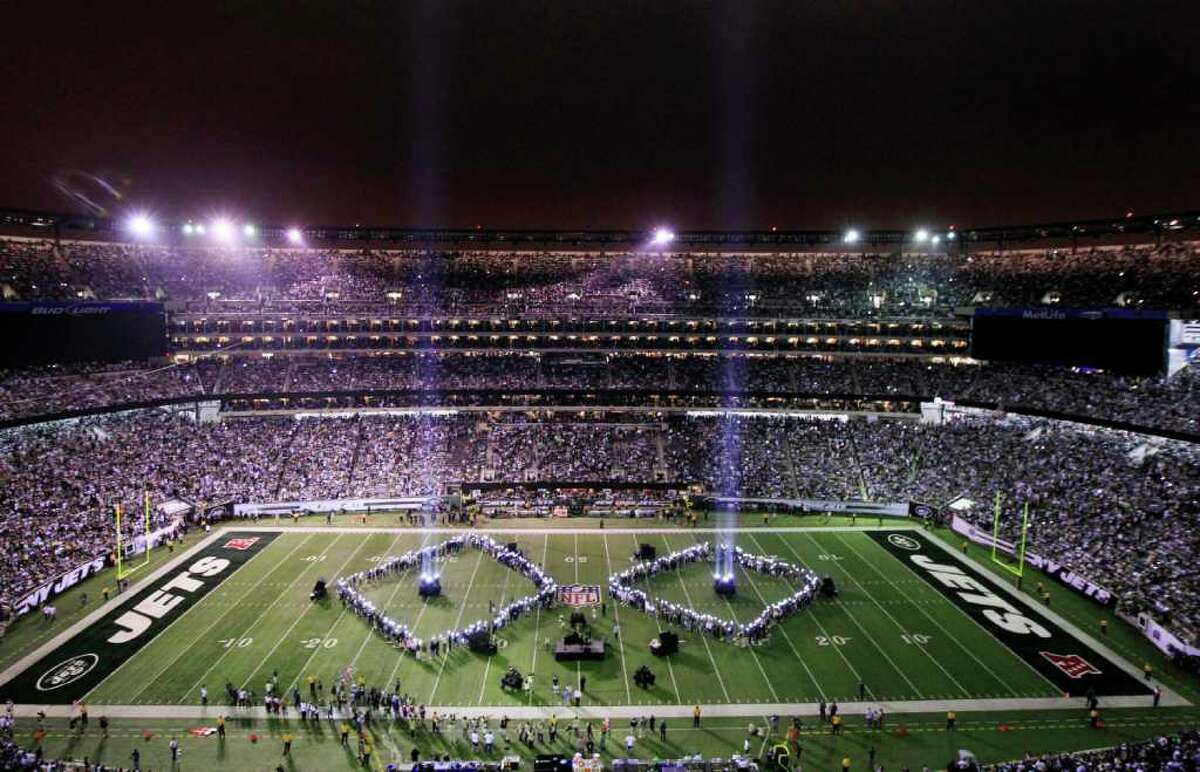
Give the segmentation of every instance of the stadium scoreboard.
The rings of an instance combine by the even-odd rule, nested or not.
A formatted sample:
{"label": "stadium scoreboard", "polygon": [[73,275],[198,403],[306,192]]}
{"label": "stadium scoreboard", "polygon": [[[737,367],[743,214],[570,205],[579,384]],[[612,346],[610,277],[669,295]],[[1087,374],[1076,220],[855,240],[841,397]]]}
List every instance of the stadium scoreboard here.
{"label": "stadium scoreboard", "polygon": [[971,356],[982,360],[1095,368],[1133,375],[1152,375],[1162,373],[1166,363],[1168,318],[1164,312],[1123,309],[1094,310],[1059,308],[976,308],[972,317]]}
{"label": "stadium scoreboard", "polygon": [[113,361],[145,359],[165,355],[167,348],[165,308],[159,303],[131,301],[117,302],[39,302],[0,303],[0,366],[13,367],[82,361]]}

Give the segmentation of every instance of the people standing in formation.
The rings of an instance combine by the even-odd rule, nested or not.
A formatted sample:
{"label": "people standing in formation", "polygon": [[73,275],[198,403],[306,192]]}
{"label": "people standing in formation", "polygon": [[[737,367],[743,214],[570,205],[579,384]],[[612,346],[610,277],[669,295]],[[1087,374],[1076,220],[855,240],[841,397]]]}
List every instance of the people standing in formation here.
{"label": "people standing in formation", "polygon": [[[754,555],[734,546],[722,546],[714,549],[710,543],[703,542],[646,562],[640,562],[609,578],[609,595],[622,603],[652,616],[687,629],[729,641],[755,643],[764,642],[773,626],[806,607],[815,597],[820,581],[816,573],[807,568],[786,562],[771,556]],[[632,584],[663,572],[676,570],[684,565],[704,561],[716,561],[715,553],[725,550],[732,552],[732,562],[746,570],[787,579],[801,584],[793,594],[780,601],[768,604],[756,618],[746,623],[725,619],[661,599],[652,597]]]}
{"label": "people standing in formation", "polygon": [[[338,579],[335,583],[336,594],[346,608],[364,619],[371,628],[397,647],[419,658],[424,653],[434,656],[448,655],[453,648],[464,646],[476,635],[491,635],[537,607],[546,608],[553,604],[557,585],[542,567],[527,558],[518,550],[512,550],[486,535],[467,534],[453,537],[439,544],[411,551],[381,562],[366,570]],[[484,551],[501,564],[521,574],[533,582],[537,589],[534,594],[513,600],[495,611],[490,619],[477,621],[461,629],[446,631],[427,640],[415,637],[406,625],[388,616],[365,596],[361,588],[376,582],[392,580],[399,574],[461,551],[468,547]]]}

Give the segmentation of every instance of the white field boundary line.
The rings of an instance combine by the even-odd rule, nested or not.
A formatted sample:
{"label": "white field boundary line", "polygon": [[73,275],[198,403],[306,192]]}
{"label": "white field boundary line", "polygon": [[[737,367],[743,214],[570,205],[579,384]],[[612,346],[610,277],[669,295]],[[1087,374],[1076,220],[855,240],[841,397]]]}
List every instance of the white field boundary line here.
{"label": "white field boundary line", "polygon": [[[616,528],[574,528],[567,526],[556,528],[499,527],[473,528],[377,526],[350,527],[346,526],[272,526],[252,525],[238,526],[226,523],[222,528],[242,532],[322,533],[349,534],[400,533],[428,533],[449,535],[468,533],[496,534],[563,535],[573,534],[590,535],[614,534],[621,535],[671,534],[675,535],[727,533],[729,529],[674,527]],[[774,533],[896,531],[924,531],[923,527],[903,522],[893,526],[751,526],[736,529],[740,533]]]}
{"label": "white field boundary line", "polygon": [[[787,632],[783,624],[774,625],[782,634],[784,639],[807,675],[812,682],[822,700],[827,700],[828,698],[812,671]],[[739,565],[739,569],[746,578],[765,607],[769,605],[765,597],[759,589],[753,578],[752,572]],[[760,554],[767,554],[763,549],[761,544],[757,539],[752,537],[752,540]]]}
{"label": "white field boundary line", "polygon": [[[309,602],[296,617],[284,632],[276,640],[272,647],[255,668],[244,680],[240,687],[244,689],[249,687],[254,677],[274,654],[297,626],[313,607],[313,602]],[[340,576],[346,568],[359,554],[368,543],[365,539],[346,559],[332,576]],[[322,641],[327,637],[332,629],[346,612],[348,606],[344,606],[333,624],[321,637]],[[320,651],[319,646],[305,663],[303,668],[307,668],[316,652]],[[289,686],[289,689],[297,684],[300,676],[298,675]]]}
{"label": "white field boundary line", "polygon": [[150,573],[145,575],[125,592],[116,594],[109,600],[44,643],[0,673],[0,686],[19,675],[43,657],[101,619],[129,598],[156,583],[159,578],[193,559],[196,554],[224,536],[226,529],[220,529],[203,538],[190,548],[184,551],[176,558],[167,562]]}
{"label": "white field boundary line", "polygon": [[[729,694],[720,670],[712,654],[707,635],[702,631],[693,631],[702,642],[712,665],[714,674],[716,675],[723,694],[726,700],[730,699]],[[677,569],[671,571],[676,577],[684,593],[684,596],[689,607],[696,608],[688,593],[686,584]],[[668,538],[664,535],[663,542],[667,549],[668,554],[672,552],[671,544]]]}
{"label": "white field boundary line", "polygon": [[[350,663],[351,671],[355,666],[359,658],[374,634],[374,630],[368,629],[368,635],[364,636],[363,641]],[[394,601],[403,583],[396,579],[396,585],[387,601],[381,609],[382,613],[386,613]],[[401,537],[397,535],[383,555],[383,559],[387,559],[394,550]]]}
{"label": "white field boundary line", "polygon": [[[830,647],[836,652],[854,677],[857,683],[865,684],[865,681],[859,672],[851,662],[840,646],[834,645]],[[810,617],[816,625],[818,629],[827,640],[831,640],[832,636],[816,614],[810,612]],[[803,561],[799,554],[786,539],[780,540],[799,563],[803,565]],[[849,609],[841,608],[853,622],[853,617],[849,613]],[[873,691],[869,685],[866,690],[874,696]],[[761,548],[761,543],[754,538],[755,543]]]}
{"label": "white field boundary line", "polygon": [[[529,676],[535,680],[531,683],[531,688],[528,695],[529,701],[531,707],[534,697],[534,691],[536,688],[536,664],[538,648],[540,641],[540,619],[542,606],[539,602],[535,615],[535,629],[533,646]],[[542,560],[540,566],[543,571],[548,571],[546,564],[548,553],[549,534],[544,534],[544,544]]]}
{"label": "white field boundary line", "polygon": [[[900,623],[865,586],[861,584],[853,572],[843,566],[837,561],[833,561],[835,567],[843,573],[894,626],[900,631],[901,635],[909,635],[916,634],[914,630]],[[972,693],[962,685],[942,664],[939,659],[933,656],[924,645],[914,644],[937,669],[966,697]],[[813,538],[809,537],[818,550],[827,549]],[[881,650],[887,660],[891,662],[890,656]],[[906,674],[904,679],[908,681]]]}
{"label": "white field boundary line", "polygon": [[[348,611],[348,605],[343,605],[342,609],[325,633],[321,635],[317,645],[301,667],[287,688],[280,692],[281,697],[285,696],[287,691],[299,686],[300,680],[305,674],[318,654],[322,649],[322,644],[330,638]],[[351,662],[351,669],[373,634],[374,630],[368,629],[361,645]],[[394,548],[400,537],[398,535],[390,544],[385,552],[384,557]],[[401,586],[398,581],[396,588],[389,598],[389,602],[394,598],[396,590]],[[364,545],[360,545],[359,550],[365,545],[364,541]]]}
{"label": "white field boundary line", "polygon": [[[888,715],[957,712],[1071,711],[1080,716],[1086,709],[1086,698],[1041,697],[1037,698],[995,698],[973,699],[839,702],[839,715],[863,715],[867,709],[883,707]],[[642,717],[648,710],[647,705],[596,705],[565,709],[561,705],[531,706],[508,705],[488,707],[450,705],[427,706],[427,711],[444,714],[452,712],[461,717],[507,717],[519,720],[544,720],[556,714],[560,721],[572,718],[589,719]],[[110,718],[211,720],[215,715],[262,720],[269,718],[264,707],[234,708],[222,705],[88,705],[92,715],[105,715]],[[759,719],[770,714],[817,716],[818,703],[701,703],[706,718],[745,717]],[[45,711],[48,718],[71,718],[73,709],[72,705],[17,705],[13,711],[18,718],[36,718],[39,711]],[[1105,708],[1145,708],[1146,717],[1154,715],[1150,695],[1104,697]],[[653,706],[655,716],[670,718],[691,718],[692,704]],[[1189,704],[1180,698],[1164,695],[1161,707],[1180,707]]]}
{"label": "white field boundary line", "polygon": [[[1136,679],[1144,679],[1143,672],[1123,657],[1080,628],[1045,605],[1035,606],[1025,594],[1016,589],[971,557],[949,547],[944,541],[935,539],[930,535],[929,539],[949,554],[957,561],[974,569],[986,578],[993,579],[995,584],[1024,607],[1034,609],[1057,624],[1064,630],[1102,655]],[[1160,681],[1150,681],[1162,687],[1163,695],[1161,705],[1192,705],[1192,703]],[[1109,705],[1114,698],[1106,697],[1105,703]]]}
{"label": "white field boundary line", "polygon": [[[925,699],[924,694],[904,671],[891,657],[886,650],[871,634],[858,619],[853,612],[839,597],[832,598],[832,603],[843,609],[847,617],[865,638],[887,662],[894,672],[900,676],[918,698]],[[783,540],[784,544],[803,565],[803,560],[795,549],[787,540]],[[819,552],[823,552],[825,548],[820,545],[816,540],[812,539],[814,545]],[[847,570],[837,565],[837,567],[841,572],[849,574]],[[903,628],[896,624],[904,632]]]}
{"label": "white field boundary line", "polygon": [[[912,604],[915,609],[938,629],[944,637],[969,656],[974,662],[1014,696],[1019,695],[1007,681],[1002,678],[967,646],[963,644],[954,636],[949,633],[935,617],[925,610],[921,604],[906,592],[872,562],[866,558],[845,538],[839,538],[841,542],[902,598]],[[1016,657],[1028,666],[1030,670],[1057,690],[1053,683],[1039,673],[1021,657]],[[979,624],[956,604],[950,604],[967,619],[977,625]],[[854,581],[866,592],[865,588],[855,579]]]}
{"label": "white field boundary line", "polygon": [[[307,569],[303,568],[287,586],[284,592],[277,596],[267,608],[251,622],[243,632],[235,637],[240,639],[248,636],[262,620],[262,616],[269,611],[281,600],[288,595],[291,589],[305,574]],[[183,704],[201,686],[232,649],[226,649],[215,659],[201,676],[189,688],[178,702]],[[324,555],[340,540],[335,538],[319,554]]]}
{"label": "white field boundary line", "polygon": [[[506,567],[504,582],[501,589],[501,594],[499,602],[496,606],[497,610],[503,608],[507,595],[508,587],[511,577],[514,572],[511,568]],[[482,705],[488,678],[490,671],[490,666],[493,656],[488,656],[485,664],[485,668],[481,682],[479,697],[476,704]],[[489,615],[489,620],[493,620],[496,614],[492,611]]]}
{"label": "white field boundary line", "polygon": [[[209,633],[280,568],[313,537],[309,536],[299,541],[293,549],[266,572],[258,581],[253,583],[236,601],[228,605],[208,627],[200,635],[193,637],[191,644],[206,640]],[[141,695],[166,672],[177,664],[193,647],[189,644],[181,649],[171,660],[152,677],[146,680],[140,689],[130,697],[131,702],[136,702]],[[136,655],[127,659],[115,670],[107,676],[83,697],[82,701],[87,701],[94,692],[110,679],[117,675],[128,663],[136,659]],[[168,627],[173,627],[175,623],[181,622],[191,611],[204,605],[203,601],[191,606]],[[264,548],[242,566],[244,568],[268,552],[270,548]]]}
{"label": "white field boundary line", "polygon": [[[469,598],[474,581],[483,562],[483,558],[485,553],[483,550],[478,550],[479,557],[470,577],[467,588],[463,596],[464,600],[452,629],[456,630],[460,628],[462,619],[467,605],[465,599]],[[442,658],[442,662],[430,693],[430,697],[428,702],[432,702],[434,696],[436,692],[450,656],[450,652],[448,650]]]}
{"label": "white field boundary line", "polygon": [[[632,701],[623,639],[618,638],[617,643],[621,660],[623,678],[627,701],[631,703]],[[613,573],[608,540],[606,535],[603,539],[607,570],[610,577]],[[618,609],[620,604],[615,601],[613,607],[615,624],[619,627],[620,623]],[[602,597],[607,594],[608,588],[602,587]],[[675,680],[672,668],[671,674],[673,685]],[[676,685],[676,700],[680,699]],[[668,667],[671,664],[668,658]]]}

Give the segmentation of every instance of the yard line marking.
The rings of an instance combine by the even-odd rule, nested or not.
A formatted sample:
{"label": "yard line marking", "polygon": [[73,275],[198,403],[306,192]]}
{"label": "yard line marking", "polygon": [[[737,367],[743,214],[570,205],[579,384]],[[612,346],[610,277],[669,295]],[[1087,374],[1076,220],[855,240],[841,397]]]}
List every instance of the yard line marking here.
{"label": "yard line marking", "polygon": [[[846,665],[852,674],[859,683],[866,683],[861,675],[850,661],[841,648],[837,646],[832,647]],[[797,561],[803,564],[804,562],[799,554],[786,539],[780,537],[780,540],[784,545],[793,555]],[[827,639],[832,637],[824,626],[817,615],[813,613],[812,618],[820,631]],[[858,627],[857,622],[847,610],[847,615]],[[878,645],[872,639],[871,643],[878,648]],[[872,697],[877,696],[868,688],[872,693]]]}
{"label": "yard line marking", "polygon": [[[776,693],[770,678],[768,677],[752,642],[747,641],[747,646],[758,668],[768,687],[774,702],[780,702]],[[741,624],[731,603],[726,596],[722,596],[730,613],[730,619]],[[689,597],[688,603],[691,605],[691,601]]]}
{"label": "yard line marking", "polygon": [[[883,657],[908,685],[912,688],[919,698],[924,698],[924,695],[916,685],[888,654],[886,650],[878,643],[847,608],[847,615],[855,625],[880,653]],[[904,628],[889,614],[881,605],[876,602],[876,604],[891,621],[900,629],[905,632]],[[809,535],[810,540],[819,551],[824,549],[815,538]],[[834,565],[844,574],[853,579],[848,570],[837,565],[835,560]],[[839,597],[836,602],[844,607],[845,605]],[[934,661],[935,665],[941,668],[940,664]],[[873,596],[868,595],[873,601]],[[859,588],[866,592],[865,588]],[[961,684],[958,688],[962,689]],[[928,652],[925,652],[928,658]],[[951,678],[952,682],[955,679]],[[958,681],[955,681],[956,686]]]}
{"label": "yard line marking", "polygon": [[[618,637],[617,642],[620,654],[621,660],[624,684],[627,698],[627,702],[632,702],[631,693],[629,685],[629,678],[626,661],[626,656],[624,650],[624,640]],[[607,567],[610,576],[613,573],[608,541],[606,534],[603,538]],[[614,618],[619,630],[620,623],[619,618],[619,603],[614,602]],[[679,694],[676,686],[676,695],[678,700]],[[671,673],[673,683],[674,681],[673,669]],[[606,593],[607,588],[603,589]],[[670,666],[669,659],[667,664]]]}
{"label": "yard line marking", "polygon": [[[269,577],[286,564],[287,560],[312,539],[314,535],[309,535],[298,543],[289,553],[280,560],[257,581],[248,588],[237,601],[227,607],[200,635],[193,638],[193,643],[205,640],[208,634],[236,608]],[[130,703],[136,703],[138,698],[159,678],[171,668],[191,650],[192,646],[184,646],[174,658],[143,685],[130,699]],[[182,621],[193,609],[200,607],[204,603],[198,603],[186,610],[171,626]],[[243,569],[270,550],[265,548],[244,564]],[[133,658],[128,658],[109,677],[113,676]],[[86,701],[94,690],[102,685],[103,681],[82,698]]]}
{"label": "yard line marking", "polygon": [[[924,616],[958,648],[963,651],[983,669],[1014,696],[1018,696],[1017,691],[999,676],[969,648],[960,643],[956,637],[951,635],[938,621],[921,606],[917,605],[918,610]],[[882,578],[897,592],[909,602],[913,599],[898,586],[874,564],[862,557],[861,553],[842,537],[838,537],[855,555],[868,564],[871,569]],[[978,625],[968,614],[954,603],[950,604],[977,627]]]}
{"label": "yard line marking", "polygon": [[[708,636],[702,631],[694,631],[701,640],[705,648],[720,686],[727,702],[731,699],[727,690],[719,668],[716,663],[711,651],[707,638]],[[693,603],[687,590],[686,584],[683,581],[678,571],[671,571],[675,575],[683,591],[688,604],[691,608],[696,608]],[[667,536],[663,534],[663,540],[670,554],[671,548],[670,542]]]}
{"label": "yard line marking", "polygon": [[[319,644],[313,650],[289,685],[288,689],[298,686],[301,677],[308,668],[319,651],[321,651],[321,645],[330,635],[346,614],[349,608],[347,605],[344,605],[341,611],[330,626],[325,633],[321,635]],[[364,647],[366,642],[374,632],[368,629],[368,636],[364,638]],[[399,540],[399,535],[395,540],[391,544],[387,550],[390,551],[392,546]],[[369,537],[359,547],[360,551],[370,539]],[[357,653],[354,659],[357,660]],[[361,653],[362,647],[359,648]],[[285,689],[283,693],[287,693]],[[397,582],[397,587],[400,585]]]}
{"label": "yard line marking", "polygon": [[[490,670],[490,664],[492,660],[493,656],[488,656],[485,665],[485,669],[481,683],[480,692],[477,705],[482,705],[487,680]],[[497,606],[497,610],[503,608],[507,593],[507,589],[510,578],[514,572],[512,569],[506,569],[505,573],[505,577],[499,602]],[[494,615],[489,615],[489,625],[494,618]]]}
{"label": "yard line marking", "polygon": [[[535,615],[535,630],[534,643],[529,674],[532,679],[535,675],[535,668],[539,643],[540,627],[540,613],[543,605],[539,603]],[[549,534],[545,534],[544,539],[544,547],[541,565],[542,571],[548,571],[546,564],[548,553],[548,548]],[[529,704],[532,705],[534,692],[532,687],[529,694]],[[531,687],[536,685],[531,682]]]}
{"label": "yard line marking", "polygon": [[[248,686],[253,678],[279,647],[296,626],[313,607],[311,602],[292,622],[282,636],[278,638],[272,648],[249,675],[244,680],[242,688]],[[336,578],[341,573],[368,543],[369,539],[364,539],[361,543],[332,575]],[[345,614],[347,607],[343,607],[341,614]],[[294,684],[298,681],[298,676]]]}
{"label": "yard line marking", "polygon": [[[374,634],[373,630],[368,629],[363,641],[350,663],[351,670],[354,666]],[[396,580],[396,586],[385,605],[380,609],[381,613],[386,613],[388,609],[394,601],[402,584],[397,578]],[[385,552],[383,557],[386,559],[393,550],[402,536],[398,534]]]}
{"label": "yard line marking", "polygon": [[[816,688],[822,701],[826,701],[826,694],[815,677],[813,673],[784,628],[781,622],[777,626],[803,668]],[[741,570],[764,605],[769,605],[759,589],[750,572],[743,567]],[[755,537],[750,535],[759,552],[766,554],[765,550]]]}
{"label": "yard line marking", "polygon": [[[579,585],[579,560],[578,537],[578,532],[574,536],[573,548],[574,550],[574,581],[575,585]],[[576,675],[577,677],[576,688],[579,689],[581,684],[581,664],[580,660],[576,660]]]}
{"label": "yard line marking", "polygon": [[[287,591],[306,574],[307,568],[303,568],[287,586],[284,592],[279,594],[271,604],[258,615],[242,633],[235,637],[240,639],[252,632],[265,614],[287,595]],[[196,682],[186,691],[184,695],[177,703],[182,703],[202,684],[232,649],[227,649],[218,656]],[[324,555],[339,542],[343,535],[339,535],[319,554]]]}
{"label": "yard line marking", "polygon": [[[464,613],[466,609],[466,599],[470,597],[471,590],[478,571],[483,561],[484,551],[480,550],[476,565],[473,570],[464,596],[464,601],[461,607],[453,628],[455,631],[459,628]],[[432,703],[441,678],[449,658],[449,650],[443,657],[443,659],[429,697],[428,703]]]}

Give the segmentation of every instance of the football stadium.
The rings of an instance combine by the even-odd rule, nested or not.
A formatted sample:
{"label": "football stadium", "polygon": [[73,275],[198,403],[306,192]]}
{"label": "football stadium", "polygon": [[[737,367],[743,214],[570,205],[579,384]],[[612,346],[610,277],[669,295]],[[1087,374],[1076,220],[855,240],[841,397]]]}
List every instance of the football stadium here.
{"label": "football stadium", "polygon": [[[219,57],[173,60],[110,98],[147,108],[137,133],[162,141],[135,180],[76,159],[30,188],[22,160],[0,175],[13,200],[0,219],[0,769],[53,770],[689,770],[1194,770],[1200,762],[1200,290],[1200,214],[1189,182],[1141,207],[1078,216],[1080,202],[1005,189],[969,196],[952,185],[913,205],[912,179],[842,218],[740,203],[705,209],[681,190],[677,217],[664,216],[619,152],[610,161],[628,180],[628,200],[578,157],[619,147],[598,137],[587,153],[498,143],[488,152],[577,175],[548,195],[531,182],[471,175],[440,189],[440,171],[483,152],[454,132],[452,116],[495,117],[510,102],[555,126],[612,96],[605,82],[580,81],[577,103],[539,107],[522,101],[566,76],[522,70],[525,55],[557,63],[560,41],[539,54],[505,49],[504,13],[416,4],[401,54],[370,51],[361,10],[307,8],[281,27],[347,54],[329,67],[349,84],[358,60],[398,64],[379,79],[407,96],[382,96],[360,81],[335,95],[344,110],[396,99],[401,118],[298,117],[273,96],[213,92],[213,110],[245,134],[208,124],[220,143],[201,146],[181,188],[145,172],[168,164],[177,122],[140,103],[176,74],[241,68],[242,16],[215,39],[203,14],[157,42]],[[701,89],[734,114],[781,117],[754,96],[760,80],[789,70],[765,52],[753,78],[738,55],[776,15],[750,6],[710,20],[723,70]],[[380,204],[369,173],[321,172],[289,185],[290,148],[322,148],[332,169],[356,168],[340,141],[370,147],[374,121],[393,121],[403,159],[385,177],[420,182],[413,206]],[[579,9],[571,20],[535,17],[536,28],[630,47],[636,62],[674,68],[652,42],[611,34],[609,11]],[[145,72],[137,53],[64,28],[62,72],[73,40],[98,74]],[[504,66],[529,77],[503,96],[481,96],[459,65],[490,45],[498,71],[476,70],[486,84],[509,83]],[[799,173],[785,160],[703,171],[727,192],[748,191],[744,177]],[[731,121],[703,136],[724,147],[767,143],[767,129]],[[316,78],[318,68],[276,32],[254,48]],[[46,85],[40,122],[98,97]],[[35,159],[66,140],[29,126],[12,130]],[[495,41],[450,41],[472,12],[487,14]],[[259,131],[283,109],[299,135],[272,145]],[[121,156],[106,117],[95,124],[93,151]],[[620,203],[585,221],[574,214],[595,192]],[[1014,74],[1042,72],[1007,50],[990,63]],[[378,225],[346,215],[347,201],[398,223]],[[11,53],[41,62],[49,55],[14,38]],[[468,182],[499,199],[488,209],[462,189]],[[708,158],[683,139],[666,157]],[[1005,226],[988,212],[1042,211]],[[223,157],[244,161],[249,176],[228,176]],[[688,116],[672,95],[658,117]],[[674,46],[700,42],[660,28]],[[1086,192],[1087,175],[1058,182]],[[531,125],[529,142],[555,141]],[[846,143],[873,142],[849,127]]]}

